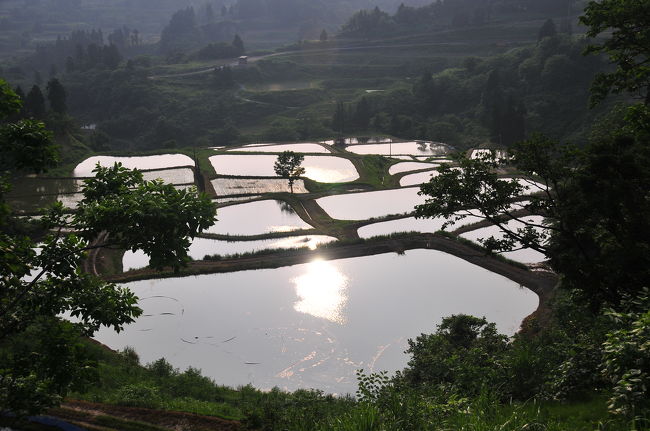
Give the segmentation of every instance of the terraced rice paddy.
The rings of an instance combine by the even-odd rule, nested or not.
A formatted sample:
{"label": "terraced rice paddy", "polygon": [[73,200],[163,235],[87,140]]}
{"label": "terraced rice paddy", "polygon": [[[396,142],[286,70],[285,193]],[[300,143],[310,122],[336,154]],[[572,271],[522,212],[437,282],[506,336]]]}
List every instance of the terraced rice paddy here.
{"label": "terraced rice paddy", "polygon": [[[285,389],[314,388],[336,393],[354,392],[356,369],[396,371],[405,365],[406,340],[422,332],[431,332],[444,315],[466,313],[485,316],[507,334],[515,333],[522,319],[537,307],[538,297],[513,282],[456,257],[436,251],[422,249],[346,259],[327,252],[357,250],[366,253],[383,239],[360,242],[353,233],[364,239],[403,232],[433,233],[441,229],[445,219],[416,219],[411,216],[415,206],[426,201],[416,186],[431,179],[449,147],[434,143],[407,142],[362,144],[352,139],[346,142],[349,154],[304,156],[305,177],[323,184],[297,179],[291,196],[287,180],[276,176],[273,165],[278,156],[269,154],[289,150],[305,153],[328,154],[327,148],[316,143],[260,144],[202,152],[201,166],[210,161],[216,173],[200,171],[212,200],[220,205],[215,225],[193,240],[187,254],[195,260],[209,259],[194,266],[213,269],[215,264],[251,262],[251,268],[263,267],[267,259],[287,265],[287,259],[296,256],[306,259],[292,266],[128,283],[139,298],[145,314],[120,335],[103,328],[96,339],[116,349],[133,344],[145,363],[165,356],[175,368],[196,367],[221,384],[238,385],[249,383],[266,390],[276,386]],[[89,175],[97,159],[106,165],[121,160],[126,166],[144,169],[145,179],[161,178],[181,189],[194,186],[194,161],[183,154],[124,158],[101,156],[83,161],[74,172],[75,177]],[[78,179],[25,183],[24,190],[38,197],[60,198],[72,209],[80,199]],[[121,259],[123,271],[147,267],[150,259],[141,252],[126,252]],[[541,257],[526,251],[505,256],[525,262],[539,262]],[[495,233],[492,227],[462,233],[463,237],[472,240]],[[481,221],[480,216],[471,216],[446,229],[450,231]],[[383,154],[401,162],[393,163],[363,154]],[[315,249],[313,253],[281,252],[293,248]],[[258,252],[279,249],[237,260],[241,254]],[[385,319],[386,315],[409,315],[409,319]],[[535,192],[540,185],[517,180]],[[320,250],[316,246],[337,241],[341,242]],[[392,237],[386,244],[401,243]],[[341,259],[324,261],[323,257]]]}
{"label": "terraced rice paddy", "polygon": [[405,172],[426,169],[431,169],[440,165],[433,163],[411,162],[402,162],[391,166],[389,170],[389,174],[392,175]]}
{"label": "terraced rice paddy", "polygon": [[438,172],[434,170],[435,171],[429,171],[412,174],[403,176],[400,180],[400,186],[404,187],[418,185],[422,184],[429,181],[433,177],[438,175]]}
{"label": "terraced rice paddy", "polygon": [[411,188],[367,192],[335,195],[318,199],[317,202],[332,218],[343,220],[362,220],[385,216],[391,214],[396,214],[409,213],[413,211],[415,205],[424,203],[424,198],[418,195],[419,188]]}
{"label": "terraced rice paddy", "polygon": [[[301,235],[270,239],[246,241],[229,241],[204,238],[195,238],[188,250],[188,255],[195,260],[200,260],[207,256],[219,255],[224,257],[238,254],[249,253],[270,249],[284,249],[305,248],[314,249],[320,245],[331,242],[336,241],[334,237],[322,235]],[[149,263],[149,258],[143,251],[127,251],[124,255],[122,261],[123,271],[147,267]]]}
{"label": "terraced rice paddy", "polygon": [[[217,174],[222,175],[276,177],[277,175],[274,170],[274,164],[277,159],[276,155],[243,155],[221,154],[209,158]],[[304,176],[316,181],[328,183],[353,181],[359,177],[358,173],[350,161],[341,157],[327,156],[305,156],[302,166],[306,169]]]}
{"label": "terraced rice paddy", "polygon": [[[545,254],[531,249],[523,249],[509,252],[501,253],[506,258],[523,263],[537,263],[546,260]],[[486,239],[493,236],[498,239],[502,239],[506,236],[497,226],[490,226],[461,234],[460,236],[466,239],[479,243],[479,239]],[[525,227],[525,223],[514,220],[512,220],[504,224],[509,229],[514,231]],[[524,221],[537,225],[543,225],[544,219],[540,216],[531,216],[523,218]],[[535,227],[536,231],[541,232],[545,230],[539,227]]]}
{"label": "terraced rice paddy", "polygon": [[433,142],[419,141],[417,142],[404,142],[377,144],[369,144],[351,145],[346,148],[347,151],[357,154],[366,155],[374,154],[387,156],[398,155],[405,155],[420,156],[424,155],[435,156],[444,156],[450,151],[445,145]]}
{"label": "terraced rice paddy", "polygon": [[218,221],[205,233],[236,235],[254,235],[272,232],[287,232],[302,229],[310,229],[311,225],[303,221],[293,210],[289,205],[282,201],[270,200],[265,200],[229,206],[219,209],[217,216]]}
{"label": "terraced rice paddy", "polygon": [[228,150],[229,151],[258,152],[280,153],[286,151],[290,151],[304,153],[331,153],[326,148],[318,144],[310,143],[296,143],[298,144],[267,145],[245,146]]}
{"label": "terraced rice paddy", "polygon": [[[243,178],[218,178],[210,181],[218,197],[223,196],[243,194],[251,194],[272,193],[289,192],[290,188],[286,179],[274,178],[255,179]],[[294,193],[306,193],[308,192],[304,185],[304,181],[299,179],[294,181],[293,188]]]}
{"label": "terraced rice paddy", "polygon": [[[282,268],[206,275],[190,278],[159,279],[129,283],[128,287],[140,298],[139,304],[144,314],[120,333],[102,328],[95,339],[115,349],[136,345],[142,362],[151,362],[164,356],[176,367],[183,369],[192,365],[221,384],[235,386],[250,383],[259,388],[270,389],[275,386],[284,389],[315,388],[336,394],[354,393],[356,386],[355,371],[362,368],[368,372],[383,370],[391,372],[405,367],[407,339],[423,332],[430,333],[443,316],[462,313],[483,316],[495,322],[500,333],[514,334],[522,319],[537,307],[538,297],[516,283],[453,256],[430,250],[410,250],[402,256],[393,253],[332,261],[318,261]],[[408,316],[408,318],[387,318],[387,316]]]}
{"label": "terraced rice paddy", "polygon": [[132,169],[146,170],[167,168],[185,166],[195,166],[194,161],[188,156],[180,154],[166,154],[160,155],[129,157],[99,156],[90,157],[79,164],[73,171],[73,176],[78,177],[88,177],[93,176],[92,171],[98,162],[102,166],[109,167],[118,162],[127,168]]}
{"label": "terraced rice paddy", "polygon": [[[412,232],[433,233],[442,229],[443,225],[446,221],[444,218],[432,218],[418,219],[414,217],[407,217],[399,219],[374,223],[362,227],[358,229],[358,235],[362,238],[369,238],[382,235],[388,235],[401,232]],[[448,231],[452,231],[459,228],[459,227],[482,221],[482,218],[469,216],[445,228]]]}

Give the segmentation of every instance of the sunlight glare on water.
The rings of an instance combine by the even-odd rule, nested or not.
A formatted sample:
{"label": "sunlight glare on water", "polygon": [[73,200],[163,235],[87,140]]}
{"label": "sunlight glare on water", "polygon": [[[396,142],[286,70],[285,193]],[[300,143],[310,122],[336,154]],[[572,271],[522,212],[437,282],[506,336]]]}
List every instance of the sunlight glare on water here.
{"label": "sunlight glare on water", "polygon": [[296,293],[299,299],[293,306],[296,311],[309,314],[315,317],[322,318],[342,325],[346,323],[346,317],[343,311],[347,301],[348,278],[331,262],[316,260],[307,265],[307,272],[293,279],[295,286]]}

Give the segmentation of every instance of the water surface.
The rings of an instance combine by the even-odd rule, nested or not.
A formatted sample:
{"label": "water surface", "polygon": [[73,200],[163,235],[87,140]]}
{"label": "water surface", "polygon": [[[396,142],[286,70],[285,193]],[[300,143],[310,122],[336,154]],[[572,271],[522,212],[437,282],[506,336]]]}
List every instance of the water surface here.
{"label": "water surface", "polygon": [[210,233],[237,235],[254,235],[272,232],[284,232],[302,229],[309,229],[313,227],[302,220],[294,211],[291,206],[282,201],[270,200],[263,200],[254,202],[227,206],[217,210],[217,222],[205,232]]}
{"label": "water surface", "polygon": [[[256,179],[250,178],[217,178],[210,181],[218,196],[242,194],[254,194],[265,193],[290,192],[290,188],[287,179],[281,178],[260,178]],[[307,190],[302,179],[296,179],[293,184],[293,193],[307,193]]]}
{"label": "water surface", "polygon": [[[362,238],[369,238],[374,236],[387,235],[400,232],[409,232],[413,231],[427,233],[433,233],[441,230],[446,220],[442,217],[438,218],[434,218],[418,219],[414,217],[407,217],[400,219],[387,221],[369,224],[358,229],[358,235]],[[446,228],[447,231],[452,231],[462,226],[482,221],[480,217],[469,216]]]}
{"label": "water surface", "polygon": [[[268,176],[272,177],[277,176],[274,170],[274,164],[278,156],[270,155],[235,155],[228,154],[212,156],[209,159],[218,175],[263,176]],[[359,177],[358,173],[350,161],[341,157],[329,156],[306,156],[302,165],[306,171],[304,176],[316,181],[323,182],[346,182],[353,181]]]}
{"label": "water surface", "polygon": [[[204,238],[195,238],[190,246],[188,250],[188,255],[195,260],[202,260],[206,256],[212,256],[217,255],[224,256],[255,252],[268,249],[281,249],[304,248],[314,249],[321,244],[337,241],[335,237],[320,235],[302,235],[271,239],[248,241],[227,241]],[[135,252],[129,251],[125,252],[122,262],[123,271],[127,271],[133,269],[143,268],[149,265],[149,257],[143,252],[139,250]]]}
{"label": "water surface", "polygon": [[317,199],[317,202],[332,218],[346,220],[361,220],[393,214],[409,213],[414,210],[415,205],[424,203],[425,198],[418,195],[419,187],[411,187],[409,188],[366,192],[334,195]]}
{"label": "water surface", "polygon": [[290,151],[302,153],[331,153],[326,148],[318,144],[312,143],[299,143],[295,144],[264,145],[252,146],[248,146],[227,150],[230,151],[259,152],[271,152],[280,153],[286,151]]}
{"label": "water surface", "polygon": [[389,174],[394,175],[398,173],[437,167],[439,165],[434,163],[412,162],[401,162],[391,166],[389,169]]}
{"label": "water surface", "polygon": [[449,150],[446,146],[439,143],[420,141],[418,142],[406,142],[379,144],[365,144],[347,146],[346,150],[357,154],[370,155],[368,154],[383,155],[411,155],[415,156],[428,155],[432,156],[437,155],[443,155],[447,154]]}
{"label": "water surface", "polygon": [[[509,259],[523,263],[538,263],[546,260],[546,256],[542,253],[531,249],[524,249],[503,253],[499,253]],[[503,239],[506,235],[496,226],[491,226],[464,233],[459,236],[470,240],[479,243],[479,239],[486,239],[493,236],[498,239]],[[540,216],[526,216],[522,220],[542,226],[544,218]],[[524,223],[514,220],[512,220],[504,224],[510,229],[514,230],[525,227]],[[543,229],[541,228],[535,228],[540,233]]]}
{"label": "water surface", "polygon": [[97,163],[106,167],[111,167],[114,163],[119,162],[125,167],[131,169],[136,168],[140,170],[158,169],[185,166],[194,166],[194,161],[188,156],[181,154],[165,154],[161,155],[130,157],[98,156],[90,157],[79,164],[73,171],[73,176],[78,177],[89,177],[94,176],[92,171]]}
{"label": "water surface", "polygon": [[400,186],[408,186],[419,185],[429,181],[433,177],[439,174],[437,170],[431,170],[433,171],[422,172],[403,176],[400,180]]}
{"label": "water surface", "polygon": [[143,179],[149,181],[159,179],[168,184],[186,184],[194,182],[194,174],[191,168],[180,168],[176,169],[170,169],[147,171],[142,172]]}
{"label": "water surface", "polygon": [[250,383],[259,388],[268,389],[277,386],[284,389],[315,388],[334,393],[353,393],[356,388],[355,370],[362,368],[368,372],[383,370],[392,372],[405,367],[408,358],[403,352],[407,346],[407,339],[433,332],[444,316],[461,313],[483,316],[496,323],[499,331],[513,335],[523,318],[537,308],[538,298],[533,293],[500,276],[444,253],[427,250],[410,250],[403,255],[387,254],[334,261],[318,261],[284,268],[134,282],[127,285],[139,297],[143,315],[119,334],[104,328],[95,337],[115,350],[134,345],[144,364],[164,356],[173,366],[183,369],[189,366],[197,367],[218,383],[235,386]]}

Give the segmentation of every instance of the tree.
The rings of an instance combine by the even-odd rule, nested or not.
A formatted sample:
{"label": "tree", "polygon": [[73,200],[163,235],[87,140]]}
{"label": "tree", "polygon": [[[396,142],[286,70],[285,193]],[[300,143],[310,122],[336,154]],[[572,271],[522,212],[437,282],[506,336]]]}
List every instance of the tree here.
{"label": "tree", "polygon": [[326,42],[328,39],[328,34],[326,30],[324,29],[323,29],[320,34],[319,39],[322,42]]}
{"label": "tree", "polygon": [[243,40],[241,38],[238,34],[236,34],[232,42],[232,46],[236,49],[237,53],[237,55],[242,55],[245,51]]}
{"label": "tree", "polygon": [[[492,253],[527,247],[542,252],[550,259],[551,266],[563,276],[565,288],[583,293],[582,298],[596,309],[605,304],[616,306],[624,294],[634,294],[644,287],[650,277],[650,203],[645,197],[650,186],[650,111],[645,107],[632,110],[614,124],[604,125],[604,134],[596,138],[585,151],[538,136],[516,145],[511,149],[509,158],[500,159],[493,154],[479,160],[458,159],[460,170],[444,165],[439,169],[440,175],[423,184],[420,193],[427,197],[425,203],[416,207],[418,217],[446,217],[450,223],[471,215],[483,218],[498,226],[505,233],[505,239],[487,238],[483,243]],[[509,165],[520,176],[521,180],[501,180],[496,171]],[[543,225],[527,221],[524,216],[531,213],[544,215],[546,221]],[[520,221],[519,227],[512,228],[505,223],[510,220]]]}
{"label": "tree", "polygon": [[648,397],[648,389],[650,385],[650,292],[646,288],[640,295],[626,298],[621,311],[610,310],[606,313],[614,324],[615,329],[607,334],[607,338],[603,345],[604,349],[602,373],[614,386],[609,402],[609,410],[616,414],[624,415],[631,418],[642,416],[650,411],[650,401]]}
{"label": "tree", "polygon": [[356,125],[358,128],[365,131],[369,126],[370,120],[372,116],[371,108],[367,98],[363,96],[356,105],[354,117]]}
{"label": "tree", "polygon": [[650,3],[644,0],[603,0],[589,2],[585,9],[584,15],[580,17],[580,22],[588,28],[586,33],[588,37],[595,38],[602,33],[611,31],[611,35],[601,43],[588,46],[585,53],[605,53],[616,67],[613,72],[598,74],[592,86],[592,105],[598,104],[610,93],[631,92],[641,97],[646,105],[650,105]]}
{"label": "tree", "polygon": [[74,60],[72,56],[68,56],[66,59],[65,64],[65,69],[66,73],[70,74],[70,73],[74,72],[75,69],[75,65]]}
{"label": "tree", "polygon": [[348,113],[345,106],[340,100],[336,105],[336,109],[333,115],[332,122],[332,126],[334,130],[341,134],[345,132],[347,125],[347,121]]}
{"label": "tree", "polygon": [[[110,168],[99,167],[95,168],[96,177],[85,181],[83,188],[84,197],[74,214],[66,214],[61,203],[54,204],[43,218],[38,243],[29,237],[23,222],[11,216],[11,208],[2,198],[9,185],[0,179],[0,362],[0,409],[18,414],[33,414],[58,403],[70,388],[86,379],[89,364],[77,345],[80,334],[90,336],[101,326],[109,326],[118,331],[140,314],[136,298],[127,288],[108,283],[82,270],[82,262],[87,251],[104,247],[144,250],[151,258],[151,265],[156,268],[171,266],[177,269],[187,261],[187,247],[191,238],[214,222],[214,206],[209,199],[193,190],[178,190],[159,181],[143,181],[141,172],[128,170],[117,164]],[[23,120],[17,123],[7,123],[0,127],[0,165],[2,177],[14,177],[22,171],[40,172],[54,165],[57,155],[52,136],[41,123],[31,120]],[[0,120],[20,109],[20,100],[4,81],[0,80]],[[78,319],[76,324],[58,318],[63,313]]]}
{"label": "tree", "polygon": [[404,352],[411,355],[408,365],[400,375],[410,385],[424,387],[428,386],[442,391],[448,395],[455,393],[463,396],[476,395],[483,389],[491,386],[501,379],[501,367],[496,365],[506,352],[508,346],[507,337],[498,333],[494,323],[489,323],[483,318],[460,314],[444,318],[434,334],[422,334],[414,340],[408,339],[409,348]]}
{"label": "tree", "polygon": [[46,112],[45,103],[45,99],[43,95],[39,86],[35,85],[34,84],[25,98],[24,105],[27,115],[39,119],[44,117]]}
{"label": "tree", "polygon": [[557,35],[557,29],[555,24],[553,20],[549,18],[544,23],[540,29],[538,35],[538,42],[547,37],[553,37]]}
{"label": "tree", "polygon": [[58,79],[54,78],[47,83],[47,97],[50,104],[51,109],[55,112],[61,114],[65,113],[67,109],[66,106],[66,94],[65,90],[63,86]]}
{"label": "tree", "polygon": [[279,155],[274,165],[274,170],[277,175],[287,179],[290,187],[291,193],[293,193],[293,184],[295,180],[305,173],[305,168],[301,166],[304,159],[304,155],[290,151],[285,151]]}
{"label": "tree", "polygon": [[205,6],[205,17],[207,22],[210,23],[214,21],[215,17],[214,11],[212,5],[209,3],[208,2]]}

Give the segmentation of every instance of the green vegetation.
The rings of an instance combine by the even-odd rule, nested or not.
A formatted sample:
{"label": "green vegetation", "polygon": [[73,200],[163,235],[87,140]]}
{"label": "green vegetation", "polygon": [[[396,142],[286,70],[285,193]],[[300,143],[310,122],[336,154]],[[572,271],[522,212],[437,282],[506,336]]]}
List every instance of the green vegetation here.
{"label": "green vegetation", "polygon": [[288,183],[290,187],[291,193],[293,193],[293,182],[305,173],[305,168],[301,166],[301,165],[304,160],[304,155],[290,151],[285,151],[278,155],[276,162],[274,164],[274,170],[277,175],[288,180]]}
{"label": "green vegetation", "polygon": [[[50,207],[38,226],[30,226],[12,215],[10,206],[4,202],[4,192],[11,187],[7,180],[24,171],[41,172],[56,163],[57,150],[53,142],[53,134],[45,129],[44,123],[31,119],[5,122],[0,129],[0,175],[0,249],[2,276],[0,289],[0,407],[20,415],[36,413],[59,402],[71,388],[81,385],[92,377],[88,359],[79,342],[80,335],[90,336],[101,326],[109,326],[118,331],[141,313],[134,296],[129,290],[104,281],[94,275],[94,271],[83,266],[84,254],[103,247],[146,250],[154,267],[172,266],[177,268],[187,260],[188,237],[193,237],[213,223],[214,207],[210,200],[194,191],[180,191],[159,181],[143,181],[141,172],[126,170],[118,164],[111,168],[96,167],[96,177],[85,182],[83,188],[84,197],[74,215],[67,216],[60,201]],[[5,119],[10,115],[19,115],[21,101],[4,81],[0,81],[0,115]],[[78,319],[78,323],[71,323],[58,317],[65,312]]]}
{"label": "green vegetation", "polygon": [[[265,393],[248,386],[233,389],[221,386],[202,376],[198,370],[190,368],[181,372],[162,359],[140,367],[137,357],[130,348],[118,354],[96,345],[86,345],[93,359],[100,364],[100,380],[85,392],[72,394],[77,398],[123,405],[142,406],[183,411],[240,420],[250,429],[321,430],[399,430],[492,429],[519,430],[534,427],[549,430],[629,430],[627,421],[608,418],[605,399],[600,396],[565,403],[535,400],[503,403],[491,393],[471,383],[471,379],[477,377],[483,381],[495,377],[493,372],[500,372],[501,367],[479,369],[463,350],[468,349],[478,359],[487,352],[501,351],[500,363],[506,366],[521,365],[522,359],[527,357],[543,364],[544,358],[532,358],[539,350],[510,353],[503,337],[496,334],[483,320],[465,316],[456,316],[445,320],[436,334],[419,337],[411,346],[413,358],[404,374],[424,372],[418,364],[429,367],[437,363],[425,360],[429,354],[438,355],[439,360],[456,362],[447,391],[459,383],[452,376],[457,375],[468,384],[475,397],[443,396],[428,395],[421,390],[410,387],[400,380],[388,378],[385,374],[359,374],[359,388],[356,401],[348,397],[335,397],[316,391],[299,391],[288,393],[275,389]],[[442,350],[430,348],[444,342],[448,349],[457,350],[457,355],[445,355]],[[530,370],[520,368],[522,378]],[[484,370],[493,370],[486,377]],[[446,369],[441,362],[439,371]]]}
{"label": "green vegetation", "polygon": [[[82,339],[104,324],[119,329],[140,314],[132,293],[83,272],[83,252],[106,246],[146,250],[155,269],[170,265],[177,270],[187,259],[188,240],[212,223],[214,206],[203,196],[154,182],[119,167],[97,169],[98,177],[85,183],[85,196],[76,214],[65,214],[60,203],[49,210],[41,227],[14,218],[0,192],[0,304],[0,407],[24,415],[58,404],[66,394],[119,406],[184,411],[238,421],[250,429],[275,430],[640,430],[650,428],[649,271],[650,114],[648,92],[648,2],[636,0],[590,1],[581,20],[591,41],[572,35],[570,19],[557,25],[547,17],[565,13],[565,1],[445,1],[418,8],[401,6],[394,15],[378,9],[356,13],[343,28],[345,37],[331,38],[319,23],[313,42],[301,42],[246,67],[231,68],[216,61],[245,52],[243,39],[225,30],[227,18],[256,25],[284,19],[292,7],[274,9],[272,0],[239,0],[220,14],[205,6],[206,23],[189,7],[174,14],[157,47],[141,47],[136,30],[114,31],[105,45],[101,32],[81,30],[7,69],[16,91],[0,80],[0,169],[12,179],[20,172],[50,169],[56,156],[51,139],[66,143],[68,162],[87,150],[133,150],[222,145],[265,139],[305,139],[369,133],[444,141],[458,147],[508,147],[510,157],[457,158],[460,170],[445,166],[422,190],[429,200],[417,208],[418,216],[463,216],[470,207],[506,232],[505,239],[490,238],[483,244],[489,253],[527,247],[544,253],[560,279],[549,308],[528,318],[513,339],[497,333],[495,325],[479,317],[456,315],[444,319],[434,332],[409,339],[409,365],[395,375],[359,373],[359,388],[355,399],[302,390],[292,393],[220,386],[195,369],[175,370],[164,358],[141,367],[134,349],[116,354]],[[522,184],[499,179],[511,171],[543,185],[523,208],[548,219],[547,234],[531,223],[511,230],[503,223],[513,201],[522,199]],[[348,156],[361,174],[355,185],[384,188],[396,185],[386,172],[393,162],[381,156]],[[291,181],[300,174],[301,156],[288,152],[279,157],[276,172]],[[101,426],[123,429],[157,429],[154,425],[105,416],[94,420]],[[325,3],[297,1],[292,11],[301,19],[321,15]],[[253,89],[290,81],[309,82],[309,89],[260,92]],[[349,232],[355,224],[316,216],[332,232]],[[306,182],[311,192],[344,190],[341,184],[325,185]],[[80,134],[66,111],[93,127]],[[205,149],[200,149],[199,166],[212,177]],[[590,98],[598,107],[586,112],[589,82],[597,75]],[[352,238],[323,248],[374,242]],[[56,318],[67,311],[82,321],[74,324]],[[44,96],[41,74],[51,65],[51,72]],[[611,65],[582,51],[608,54]],[[639,96],[645,104],[612,106]],[[25,277],[36,268],[39,275],[32,280]],[[147,56],[159,48],[165,57]],[[503,35],[511,36],[512,45],[503,44]]]}

